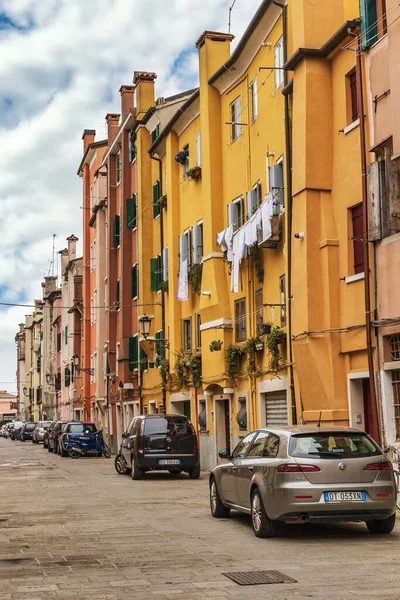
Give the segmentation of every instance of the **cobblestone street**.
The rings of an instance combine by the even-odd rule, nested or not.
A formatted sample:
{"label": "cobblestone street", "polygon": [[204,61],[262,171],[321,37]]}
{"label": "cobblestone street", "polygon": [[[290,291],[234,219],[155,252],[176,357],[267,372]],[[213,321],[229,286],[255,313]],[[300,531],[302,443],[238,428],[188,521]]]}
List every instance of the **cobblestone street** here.
{"label": "cobblestone street", "polygon": [[[33,444],[0,439],[0,600],[85,599],[153,598],[157,599],[246,598],[288,599],[293,598],[338,599],[377,598],[400,598],[400,574],[398,570],[400,527],[390,536],[372,537],[363,524],[322,526],[284,527],[280,538],[265,540],[254,537],[249,517],[234,514],[230,520],[214,520],[209,513],[207,475],[203,473],[200,481],[192,481],[185,475],[149,474],[141,481],[133,482],[129,476],[117,476],[112,460],[91,458],[75,460],[54,455]],[[241,587],[224,576],[224,572],[249,571],[256,569],[276,569],[296,579],[299,583]]]}

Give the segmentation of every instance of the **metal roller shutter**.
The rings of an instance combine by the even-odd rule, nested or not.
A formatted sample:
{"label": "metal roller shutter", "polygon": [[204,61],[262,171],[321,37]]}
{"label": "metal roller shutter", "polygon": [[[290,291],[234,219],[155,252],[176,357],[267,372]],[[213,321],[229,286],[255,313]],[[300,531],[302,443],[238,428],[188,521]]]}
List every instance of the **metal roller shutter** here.
{"label": "metal roller shutter", "polygon": [[266,408],[266,426],[284,426],[288,425],[287,395],[286,390],[282,390],[265,394]]}

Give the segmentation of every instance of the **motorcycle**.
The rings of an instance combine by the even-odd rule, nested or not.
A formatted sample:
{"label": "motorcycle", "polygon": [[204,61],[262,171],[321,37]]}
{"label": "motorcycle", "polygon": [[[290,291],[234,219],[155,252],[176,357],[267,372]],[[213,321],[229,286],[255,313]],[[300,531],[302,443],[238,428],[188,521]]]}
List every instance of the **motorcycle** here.
{"label": "motorcycle", "polygon": [[75,459],[87,455],[94,455],[99,456],[103,455],[107,458],[111,458],[111,451],[109,447],[105,442],[102,433],[102,429],[93,433],[85,434],[71,440],[70,439],[66,445],[65,441],[63,446],[67,446],[69,456]]}

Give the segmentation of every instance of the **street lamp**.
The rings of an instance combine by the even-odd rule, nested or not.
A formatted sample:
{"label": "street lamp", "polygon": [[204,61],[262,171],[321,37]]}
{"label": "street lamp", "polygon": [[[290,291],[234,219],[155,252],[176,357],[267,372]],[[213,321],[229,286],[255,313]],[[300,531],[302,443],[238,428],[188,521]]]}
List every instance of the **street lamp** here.
{"label": "street lamp", "polygon": [[139,319],[140,328],[142,337],[146,340],[150,333],[150,331],[151,319],[149,315],[145,314],[143,314]]}
{"label": "street lamp", "polygon": [[75,367],[78,367],[79,365],[79,356],[78,354],[74,354],[72,357],[72,360]]}
{"label": "street lamp", "polygon": [[23,387],[23,390],[22,390],[25,397],[27,395],[27,391],[28,391],[26,387]]}

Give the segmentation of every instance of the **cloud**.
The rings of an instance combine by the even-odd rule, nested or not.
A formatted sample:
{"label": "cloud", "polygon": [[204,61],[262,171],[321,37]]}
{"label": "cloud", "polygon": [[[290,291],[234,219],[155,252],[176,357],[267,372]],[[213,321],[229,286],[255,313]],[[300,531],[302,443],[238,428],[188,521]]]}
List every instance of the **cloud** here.
{"label": "cloud", "polygon": [[[84,128],[96,128],[98,140],[105,136],[104,117],[107,112],[118,111],[120,105],[119,90],[121,84],[131,83],[134,70],[157,71],[156,94],[164,97],[197,85],[198,59],[194,44],[204,29],[227,31],[229,0],[148,0],[144,3],[137,0],[6,0],[0,0],[0,152],[0,197],[2,209],[0,224],[0,301],[22,300],[32,305],[33,298],[42,296],[40,282],[48,269],[52,251],[52,235],[56,234],[57,251],[65,247],[65,238],[73,232],[80,238],[82,222],[81,199],[81,182],[75,174],[82,155],[81,135]],[[15,379],[15,347],[14,338],[18,324],[29,309],[0,309],[0,338],[3,350],[0,365],[0,383]],[[232,15],[232,32],[237,35],[236,44],[262,0],[237,0]]]}

